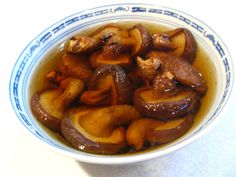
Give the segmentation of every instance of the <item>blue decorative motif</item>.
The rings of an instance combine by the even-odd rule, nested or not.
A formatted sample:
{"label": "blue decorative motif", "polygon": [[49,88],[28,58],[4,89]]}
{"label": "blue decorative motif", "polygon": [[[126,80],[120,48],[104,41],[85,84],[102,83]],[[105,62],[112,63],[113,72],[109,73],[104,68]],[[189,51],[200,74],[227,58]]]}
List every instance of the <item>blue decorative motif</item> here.
{"label": "blue decorative motif", "polygon": [[193,21],[191,26],[197,30],[201,33],[203,33],[204,32],[204,28],[196,23],[194,22]]}
{"label": "blue decorative motif", "polygon": [[67,26],[76,22],[79,21],[79,17],[77,17],[79,16],[75,17],[66,21],[65,22],[66,27]]}
{"label": "blue decorative motif", "polygon": [[93,17],[94,16],[93,13],[86,13],[88,14],[81,15],[80,18],[81,20],[86,19],[90,17]]}
{"label": "blue decorative motif", "polygon": [[[30,47],[29,53],[28,57],[29,55],[31,57],[36,49],[40,47],[40,43],[41,42],[37,41]],[[26,63],[27,61],[24,62]],[[25,59],[27,60],[29,59]]]}
{"label": "blue decorative motif", "polygon": [[132,7],[132,12],[146,12],[147,10],[147,8],[141,7]]}
{"label": "blue decorative motif", "polygon": [[44,43],[45,42],[51,37],[52,37],[52,36],[51,32],[47,32],[40,40],[40,42]]}
{"label": "blue decorative motif", "polygon": [[123,11],[127,11],[125,12],[129,11],[129,7],[127,6],[128,7],[124,7],[118,6],[120,7],[113,8],[115,9],[111,8],[110,11],[112,13]]}
{"label": "blue decorative motif", "polygon": [[61,30],[61,29],[65,28],[65,26],[63,22],[62,24],[61,24],[53,29],[52,30],[52,31],[54,34]]}
{"label": "blue decorative motif", "polygon": [[153,13],[162,14],[163,10],[161,9],[156,9],[152,8],[148,10],[149,13]]}
{"label": "blue decorative motif", "polygon": [[178,14],[174,12],[168,10],[164,10],[164,15],[172,16],[173,17],[177,18],[178,16]]}
{"label": "blue decorative motif", "polygon": [[190,25],[191,22],[192,21],[187,18],[181,15],[179,17],[179,21],[180,20],[184,22],[189,25]]}
{"label": "blue decorative motif", "polygon": [[103,15],[109,13],[109,10],[107,9],[102,9],[104,10],[95,11],[94,14],[96,16]]}

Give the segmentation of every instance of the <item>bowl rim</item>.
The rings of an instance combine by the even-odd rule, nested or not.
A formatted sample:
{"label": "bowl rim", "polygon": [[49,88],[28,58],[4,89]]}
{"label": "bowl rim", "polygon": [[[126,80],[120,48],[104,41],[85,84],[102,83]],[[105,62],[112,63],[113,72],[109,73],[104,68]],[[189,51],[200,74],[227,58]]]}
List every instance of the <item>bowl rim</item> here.
{"label": "bowl rim", "polygon": [[14,99],[11,91],[14,71],[18,68],[16,68],[17,64],[27,48],[40,36],[57,24],[78,14],[82,14],[84,12],[105,7],[122,6],[126,5],[131,6],[135,5],[139,6],[143,6],[147,7],[152,6],[155,8],[158,8],[172,10],[196,20],[205,26],[214,34],[224,47],[225,51],[229,57],[227,59],[230,61],[229,64],[231,68],[231,84],[228,90],[228,95],[223,104],[218,112],[214,117],[215,117],[213,121],[202,129],[201,131],[187,139],[175,145],[161,151],[156,151],[154,150],[147,153],[132,154],[121,156],[111,155],[113,156],[106,155],[102,155],[92,154],[94,156],[88,156],[92,153],[85,153],[85,155],[79,153],[74,151],[66,151],[62,149],[56,147],[51,144],[40,139],[33,134],[29,128],[22,123],[24,127],[29,130],[32,137],[36,137],[37,140],[48,147],[52,150],[60,153],[80,161],[99,164],[124,164],[143,161],[163,156],[170,153],[175,151],[191,143],[208,132],[219,120],[221,116],[219,114],[223,112],[223,108],[226,107],[226,104],[229,100],[234,84],[234,64],[232,58],[228,49],[224,42],[216,32],[206,24],[197,18],[187,13],[169,7],[161,6],[156,4],[140,3],[118,3],[116,4],[110,4],[91,8],[80,11],[66,17],[58,21],[47,28],[40,33],[34,38],[28,44],[20,54],[15,63],[13,67],[12,72],[10,77],[9,88],[9,95],[11,104],[17,116],[20,121],[21,117],[19,117],[15,109],[14,104]]}

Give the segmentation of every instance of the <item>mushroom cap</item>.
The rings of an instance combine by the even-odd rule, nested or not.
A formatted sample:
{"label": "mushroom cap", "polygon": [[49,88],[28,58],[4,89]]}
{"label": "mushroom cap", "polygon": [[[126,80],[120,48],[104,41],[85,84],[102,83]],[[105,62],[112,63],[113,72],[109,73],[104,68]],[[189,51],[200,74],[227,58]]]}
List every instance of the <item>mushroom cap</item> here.
{"label": "mushroom cap", "polygon": [[165,96],[156,98],[155,97],[153,93],[153,88],[149,88],[145,87],[147,88],[142,88],[135,90],[133,97],[133,102],[136,109],[145,116],[149,117],[158,118],[164,120],[169,120],[177,118],[188,113],[192,111],[198,106],[199,102],[199,98],[195,92],[190,90],[185,89],[181,90],[176,94],[172,96],[168,97]]}
{"label": "mushroom cap", "polygon": [[136,44],[133,48],[132,53],[133,56],[139,56],[144,54],[150,49],[152,42],[151,43],[152,39],[151,36],[147,29],[141,24],[136,24],[138,25],[134,25],[129,31],[129,32],[132,37],[136,39]]}
{"label": "mushroom cap", "polygon": [[116,94],[117,104],[126,104],[130,102],[131,101],[132,93],[133,89],[131,84],[123,69],[118,65],[102,65],[95,70],[91,78],[89,85],[89,90],[95,90],[99,88],[100,87],[105,87],[99,84],[100,81],[104,78],[109,75],[111,76],[114,83],[115,89],[114,87]]}
{"label": "mushroom cap", "polygon": [[50,89],[48,90],[42,90],[34,94],[31,99],[31,109],[34,114],[39,121],[47,127],[52,130],[58,132],[60,131],[60,123],[63,116],[62,112],[58,110],[57,112],[55,106],[54,108],[53,99],[57,98],[62,92],[61,90],[57,89]]}

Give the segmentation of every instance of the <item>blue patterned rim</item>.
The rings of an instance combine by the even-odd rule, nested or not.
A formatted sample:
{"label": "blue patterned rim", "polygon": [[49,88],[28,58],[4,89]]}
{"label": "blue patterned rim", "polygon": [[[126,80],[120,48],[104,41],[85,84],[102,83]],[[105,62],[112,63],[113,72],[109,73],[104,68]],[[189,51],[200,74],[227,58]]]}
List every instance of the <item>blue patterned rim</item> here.
{"label": "blue patterned rim", "polygon": [[[44,142],[56,148],[61,152],[66,152],[70,156],[74,157],[73,153],[77,153],[77,159],[81,159],[84,161],[93,162],[93,158],[103,155],[95,155],[82,152],[75,150],[55,141],[50,137],[39,127],[34,119],[28,106],[27,90],[31,74],[37,62],[41,59],[43,54],[47,52],[53,45],[67,36],[77,31],[98,23],[108,22],[116,20],[145,20],[167,24],[174,26],[179,26],[184,25],[191,29],[197,36],[201,36],[203,38],[201,42],[204,43],[205,40],[210,43],[221,60],[220,62],[224,67],[225,71],[223,72],[226,81],[224,86],[224,90],[218,105],[208,120],[191,135],[174,144],[170,147],[178,145],[181,147],[181,143],[194,136],[207,127],[211,122],[215,120],[227,101],[232,89],[233,81],[233,65],[228,51],[220,38],[215,33],[215,32],[202,22],[184,13],[173,9],[162,7],[158,7],[154,5],[142,4],[118,4],[114,5],[111,5],[95,8],[77,13],[66,18],[58,22],[45,30],[29,43],[20,55],[15,64],[10,78],[9,89],[10,98],[12,106],[18,118],[27,129],[38,138]],[[105,156],[102,157],[108,158],[107,163],[112,161],[117,163],[121,160]],[[81,156],[92,157],[86,160]],[[143,159],[142,154],[141,153],[139,160]],[[175,22],[169,20],[175,18]],[[122,157],[122,155],[114,156],[115,157]],[[125,155],[126,158],[133,156],[129,156]],[[131,160],[126,160],[126,162],[133,161]],[[161,17],[165,17],[167,19],[159,18]],[[152,158],[147,156],[144,158]]]}

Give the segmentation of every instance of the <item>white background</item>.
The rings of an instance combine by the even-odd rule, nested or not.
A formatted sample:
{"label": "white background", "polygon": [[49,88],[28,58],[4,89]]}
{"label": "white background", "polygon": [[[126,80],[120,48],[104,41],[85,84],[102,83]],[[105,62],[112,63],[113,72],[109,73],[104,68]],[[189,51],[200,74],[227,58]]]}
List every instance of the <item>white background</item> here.
{"label": "white background", "polygon": [[[221,115],[221,119],[210,132],[193,143],[176,152],[170,154],[161,158],[141,163],[122,166],[112,166],[88,164],[79,162],[51,151],[32,137],[19,122],[11,108],[9,100],[8,87],[9,79],[12,68],[19,54],[30,41],[46,28],[65,17],[85,9],[107,4],[126,2],[133,2],[131,1],[94,1],[90,0],[82,1],[78,0],[54,1],[45,0],[31,1],[22,0],[18,1],[6,0],[0,0],[0,60],[0,109],[1,113],[0,124],[0,176],[3,177],[72,177],[76,176],[83,177],[91,176],[106,177],[134,176],[135,177],[151,176],[160,177],[219,177],[236,177],[236,93],[235,89],[226,109]],[[236,38],[235,34],[236,28],[236,4],[231,0],[218,1],[200,0],[195,1],[185,0],[180,0],[176,1],[170,0],[142,1],[145,3],[152,3],[173,8],[190,14],[206,23],[218,33],[226,44],[234,60],[236,56]]]}

